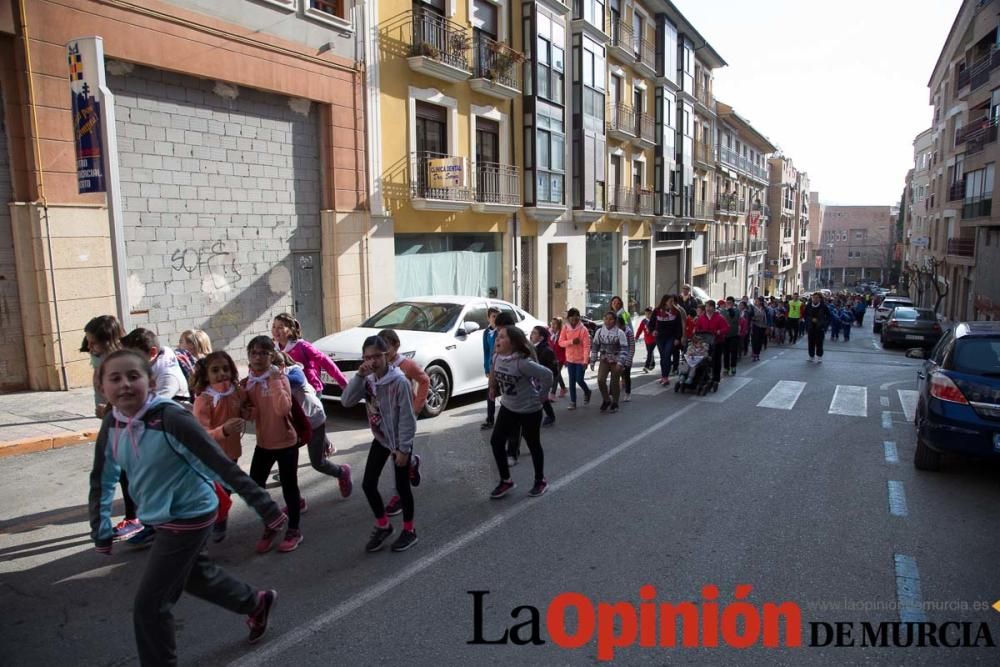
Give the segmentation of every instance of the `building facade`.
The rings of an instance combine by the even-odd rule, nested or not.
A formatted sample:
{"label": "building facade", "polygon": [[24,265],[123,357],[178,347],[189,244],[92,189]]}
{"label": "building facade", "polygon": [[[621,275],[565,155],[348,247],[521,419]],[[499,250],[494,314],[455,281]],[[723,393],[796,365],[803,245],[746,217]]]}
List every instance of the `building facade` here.
{"label": "building facade", "polygon": [[892,206],[840,206],[826,205],[818,251],[821,258],[817,279],[818,287],[835,290],[850,289],[862,282],[875,281],[884,285],[892,274],[896,245],[896,226],[900,208]]}
{"label": "building facade", "polygon": [[999,20],[995,3],[978,0],[964,0],[929,79],[929,98],[934,110],[930,139],[932,146],[929,174],[930,185],[927,212],[929,256],[933,258],[934,281],[940,281],[945,293],[941,308],[944,315],[952,319],[997,319],[1000,315],[1000,210],[994,211],[993,202],[997,175],[995,166],[1000,152],[997,141],[997,125],[1000,114],[1000,53],[997,49]]}
{"label": "building facade", "polygon": [[819,289],[819,271],[822,267],[822,261],[820,253],[825,207],[820,201],[818,192],[812,190],[809,194],[808,225],[808,240],[806,244],[806,260],[802,270],[802,279],[803,289],[808,290]]}
{"label": "building facade", "polygon": [[[357,66],[355,9],[350,3],[313,0],[177,0],[134,3],[87,0],[0,1],[0,146],[5,150],[0,179],[0,194],[9,204],[0,215],[3,304],[1,370],[7,388],[54,389],[88,385],[93,370],[80,348],[85,323],[96,314],[117,313],[128,326],[149,326],[170,346],[185,328],[205,329],[218,349],[228,349],[242,359],[248,337],[269,332],[272,315],[287,310],[297,314],[308,337],[322,334],[361,312],[358,295],[369,280],[364,252],[355,247],[367,224],[361,76]],[[121,263],[114,262],[108,196],[79,193],[67,45],[78,37],[102,36],[106,79],[117,120],[111,143],[117,158],[121,206]]]}
{"label": "building facade", "polygon": [[808,235],[808,196],[809,188],[807,175],[795,168],[793,161],[787,157],[779,155],[768,160],[769,172],[768,197],[770,213],[770,223],[768,227],[768,243],[767,266],[765,273],[765,293],[777,296],[799,292],[803,289],[801,281],[801,272]]}

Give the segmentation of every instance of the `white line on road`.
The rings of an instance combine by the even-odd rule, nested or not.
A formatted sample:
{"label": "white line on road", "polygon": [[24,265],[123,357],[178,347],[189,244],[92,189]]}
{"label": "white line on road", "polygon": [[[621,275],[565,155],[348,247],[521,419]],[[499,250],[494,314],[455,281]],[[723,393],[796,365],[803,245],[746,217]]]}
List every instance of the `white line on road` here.
{"label": "white line on road", "polygon": [[899,461],[896,443],[892,441],[884,441],[884,451],[886,464],[897,464]]}
{"label": "white line on road", "polygon": [[872,344],[875,349],[879,351],[883,351],[884,348],[882,346],[879,342],[874,339],[872,339]]}
{"label": "white line on road", "polygon": [[901,389],[897,391],[907,421],[911,423],[914,419],[918,400],[919,392],[915,390],[903,390]]}
{"label": "white line on road", "polygon": [[888,396],[880,396],[880,403],[881,407],[886,408],[890,407],[890,400]]}
{"label": "white line on road", "polygon": [[892,412],[888,411],[882,411],[881,421],[883,429],[892,430]]}
{"label": "white line on road", "polygon": [[[243,667],[267,664],[293,647],[307,644],[308,637],[323,631],[338,620],[405,583],[412,580],[415,576],[527,510],[538,506],[541,501],[525,499],[480,525],[468,531],[385,580],[366,589],[315,618],[310,622],[278,637],[273,641],[251,653],[239,657],[229,664]],[[696,404],[692,402],[678,409],[668,416],[549,485],[548,494],[557,492],[608,461],[647,439],[649,435],[690,411]]]}
{"label": "white line on road", "polygon": [[890,514],[894,516],[905,517],[908,513],[907,504],[902,482],[891,480],[888,483],[888,491]]}
{"label": "white line on road", "polygon": [[720,383],[718,391],[701,397],[696,397],[692,400],[713,403],[722,403],[726,401],[734,395],[738,391],[750,383],[753,379],[743,376],[738,376],[725,379]]}
{"label": "white line on road", "polygon": [[867,408],[867,387],[863,386],[837,385],[835,392],[828,411],[829,414],[866,417],[868,413]]}
{"label": "white line on road", "polygon": [[919,573],[915,559],[910,556],[899,554],[894,554],[894,563],[900,622],[923,622],[927,621],[923,606]]}
{"label": "white line on road", "polygon": [[790,381],[783,381],[778,382],[756,406],[761,407],[788,410],[792,410],[806,385],[806,382]]}

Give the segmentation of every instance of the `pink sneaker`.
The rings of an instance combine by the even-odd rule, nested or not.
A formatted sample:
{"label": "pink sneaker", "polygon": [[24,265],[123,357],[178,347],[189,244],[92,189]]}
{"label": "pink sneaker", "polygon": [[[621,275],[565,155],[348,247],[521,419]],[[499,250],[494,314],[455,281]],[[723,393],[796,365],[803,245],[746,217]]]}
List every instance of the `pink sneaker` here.
{"label": "pink sneaker", "polygon": [[343,498],[347,498],[351,495],[353,488],[353,483],[351,473],[351,467],[347,464],[341,464],[341,474],[338,481],[340,492]]}
{"label": "pink sneaker", "polygon": [[278,530],[273,530],[266,527],[256,546],[256,552],[259,554],[263,554],[268,552],[272,549],[279,534]]}
{"label": "pink sneaker", "polygon": [[559,397],[564,397],[568,394],[567,388],[563,387],[564,388],[561,388],[559,393]]}
{"label": "pink sneaker", "polygon": [[280,543],[278,547],[278,551],[284,553],[295,551],[303,540],[303,537],[301,531],[297,529],[288,529],[283,540]]}

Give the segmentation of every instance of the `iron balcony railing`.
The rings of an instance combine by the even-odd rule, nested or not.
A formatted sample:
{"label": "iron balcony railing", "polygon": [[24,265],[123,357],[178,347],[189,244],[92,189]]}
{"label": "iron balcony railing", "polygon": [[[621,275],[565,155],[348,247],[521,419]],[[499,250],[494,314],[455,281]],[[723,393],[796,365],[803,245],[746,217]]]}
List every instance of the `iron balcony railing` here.
{"label": "iron balcony railing", "polygon": [[630,188],[621,186],[611,189],[609,198],[608,209],[611,212],[632,214],[636,212],[638,199],[637,198],[637,193]]}
{"label": "iron balcony railing", "polygon": [[735,195],[729,194],[722,194],[718,196],[717,203],[717,211],[724,213],[736,213],[739,204],[739,200]]}
{"label": "iron balcony railing", "polygon": [[1000,65],[1000,50],[995,43],[990,48],[989,52],[980,57],[973,65],[966,70],[969,74],[970,92],[989,82],[991,73],[995,69]]}
{"label": "iron balcony railing", "polygon": [[962,257],[975,257],[975,238],[954,238],[947,241],[947,254]]}
{"label": "iron balcony railing", "polygon": [[702,105],[710,109],[712,108],[712,97],[702,83],[695,86],[695,97]]}
{"label": "iron balcony railing", "polygon": [[715,243],[715,254],[720,257],[725,257],[737,254],[739,251],[739,243],[736,241],[725,241]]}
{"label": "iron balcony railing", "polygon": [[751,244],[750,252],[759,252],[767,250],[767,242],[764,240],[753,240]]}
{"label": "iron balcony railing", "polygon": [[635,56],[636,62],[642,65],[652,71],[656,70],[655,61],[655,44],[647,39],[644,39],[642,35],[633,34],[632,40],[633,44],[633,52]]}
{"label": "iron balcony railing", "polygon": [[654,215],[661,216],[675,216],[674,207],[675,197],[674,193],[668,192],[654,192],[653,198],[654,204]]}
{"label": "iron balcony railing", "polygon": [[963,140],[966,145],[966,155],[974,154],[983,150],[985,146],[997,141],[997,134],[998,118],[991,118],[977,124],[967,133],[963,127]]}
{"label": "iron balcony railing", "polygon": [[433,199],[460,202],[468,202],[472,199],[469,189],[466,185],[466,177],[467,161],[464,157],[426,151],[411,153],[410,162],[410,187],[411,197],[415,199]]}
{"label": "iron balcony railing", "polygon": [[450,21],[434,13],[424,10],[415,10],[412,14],[412,43],[410,49],[410,56],[424,56],[457,68],[471,72],[469,64],[469,54],[472,43],[469,31],[466,27]]}
{"label": "iron balcony railing", "polygon": [[477,202],[492,204],[511,205],[521,205],[521,175],[519,167],[491,162],[478,162],[476,166],[475,198]]}
{"label": "iron balcony railing", "polygon": [[715,214],[715,206],[712,202],[704,201],[696,201],[694,205],[694,209],[693,213],[695,218],[702,219],[712,219]]}
{"label": "iron balcony railing", "polygon": [[654,191],[645,189],[639,189],[637,192],[637,213],[641,215],[650,216],[654,215],[654,205],[656,196]]}
{"label": "iron balcony railing", "polygon": [[636,114],[636,136],[650,143],[655,143],[655,118],[650,114],[642,112]]}
{"label": "iron balcony railing", "polygon": [[637,126],[635,110],[631,107],[622,103],[614,103],[608,106],[608,131],[619,131],[631,135],[635,135]]}
{"label": "iron balcony railing", "polygon": [[956,201],[964,198],[964,182],[957,182],[950,185],[948,192],[948,201]]}
{"label": "iron balcony railing", "polygon": [[991,216],[992,210],[992,192],[988,196],[978,199],[964,202],[962,215],[963,219],[970,219],[980,217],[987,217]]}
{"label": "iron balcony railing", "polygon": [[694,159],[706,163],[713,163],[715,155],[714,147],[712,144],[699,141],[694,141]]}
{"label": "iron balcony railing", "polygon": [[632,49],[633,35],[631,25],[627,22],[620,18],[609,18],[611,34],[610,46],[620,48],[628,51]]}
{"label": "iron balcony railing", "polygon": [[738,201],[738,212],[744,213],[747,212],[747,200],[744,198],[740,198]]}
{"label": "iron balcony railing", "polygon": [[521,91],[522,87],[522,69],[523,55],[504,44],[480,34],[476,37],[475,50],[475,60],[474,77],[488,79],[496,83]]}

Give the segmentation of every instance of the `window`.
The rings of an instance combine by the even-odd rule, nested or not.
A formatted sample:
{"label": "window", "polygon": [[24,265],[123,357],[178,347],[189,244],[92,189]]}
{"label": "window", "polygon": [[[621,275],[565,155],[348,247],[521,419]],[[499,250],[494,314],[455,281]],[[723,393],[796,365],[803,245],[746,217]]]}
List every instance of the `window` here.
{"label": "window", "polygon": [[565,62],[563,45],[565,38],[565,30],[563,26],[539,11],[537,25],[538,34],[536,42],[536,94],[540,97],[559,103],[563,103],[564,76]]}
{"label": "window", "polygon": [[575,0],[574,4],[575,12],[575,18],[581,18],[603,31],[605,31],[605,3],[600,0]]}
{"label": "window", "polygon": [[994,164],[990,163],[985,168],[968,172],[965,176],[965,192],[963,212],[963,217],[968,218],[990,216],[992,209],[992,203],[994,176]]}
{"label": "window", "polygon": [[565,154],[565,135],[562,109],[540,102],[537,111],[535,170],[536,201],[540,203],[564,204]]}

